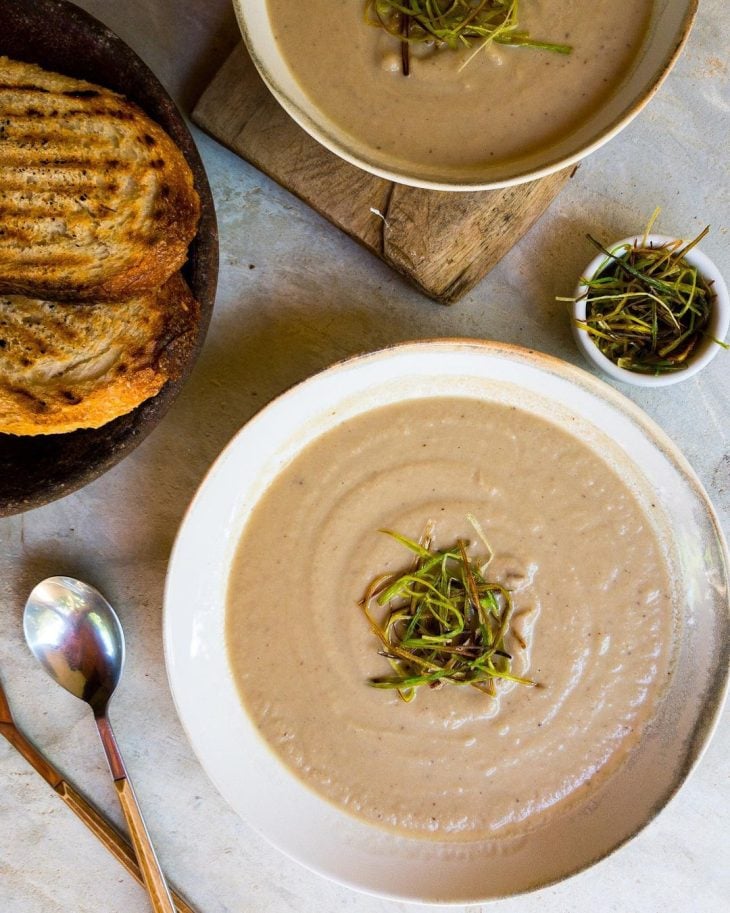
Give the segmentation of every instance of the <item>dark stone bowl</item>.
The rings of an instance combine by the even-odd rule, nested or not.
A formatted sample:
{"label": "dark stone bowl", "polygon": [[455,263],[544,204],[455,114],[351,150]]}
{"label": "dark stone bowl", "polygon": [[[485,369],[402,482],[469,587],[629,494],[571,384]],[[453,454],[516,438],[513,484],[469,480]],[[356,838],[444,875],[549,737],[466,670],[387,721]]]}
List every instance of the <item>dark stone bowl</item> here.
{"label": "dark stone bowl", "polygon": [[121,93],[137,104],[166,130],[187,158],[201,202],[201,220],[183,272],[202,309],[197,334],[179,378],[168,382],[158,394],[131,412],[97,429],[85,429],[66,434],[25,437],[0,434],[0,516],[23,512],[60,497],[90,482],[128,455],[162,419],[184,383],[201,350],[214,304],[218,266],[218,233],[213,201],[204,168],[192,137],[182,117],[166,90],[139,57],[117,36],[96,19],[66,0],[0,0],[0,55],[40,65],[49,70],[92,81]]}

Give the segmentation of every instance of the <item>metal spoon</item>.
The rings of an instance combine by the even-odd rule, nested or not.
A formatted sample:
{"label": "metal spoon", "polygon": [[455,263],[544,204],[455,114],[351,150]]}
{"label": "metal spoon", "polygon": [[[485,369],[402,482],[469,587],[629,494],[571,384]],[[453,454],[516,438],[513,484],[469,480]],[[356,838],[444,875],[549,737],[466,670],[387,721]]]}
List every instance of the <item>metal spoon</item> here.
{"label": "metal spoon", "polygon": [[112,607],[96,589],[74,578],[60,576],[46,579],[34,588],[27,601],[24,613],[24,632],[28,646],[53,679],[71,693],[91,706],[142,873],[155,913],[175,913],[175,908],[140,811],[138,803],[125,769],[107,714],[107,706],[121,676],[125,653],[123,632],[119,620]]}

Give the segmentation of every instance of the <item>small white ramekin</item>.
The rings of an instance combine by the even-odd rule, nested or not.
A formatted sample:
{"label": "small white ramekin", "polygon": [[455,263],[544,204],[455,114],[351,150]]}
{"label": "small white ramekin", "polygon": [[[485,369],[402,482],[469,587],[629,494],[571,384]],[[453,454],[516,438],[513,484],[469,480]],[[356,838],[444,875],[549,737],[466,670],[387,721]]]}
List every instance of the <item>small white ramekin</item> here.
{"label": "small white ramekin", "polygon": [[[575,301],[573,308],[572,330],[578,347],[587,360],[615,380],[643,387],[655,387],[666,386],[683,381],[696,374],[710,362],[722,348],[713,339],[725,340],[730,324],[730,300],[727,287],[721,274],[713,262],[697,248],[692,248],[684,258],[711,284],[715,295],[706,338],[701,342],[684,370],[656,375],[644,374],[621,368],[603,354],[585,329],[577,326],[576,321],[586,321],[586,287],[583,278],[592,278],[607,259],[604,254],[600,254],[591,261],[583,272],[575,293]],[[649,234],[646,241],[655,247],[677,240],[668,236]],[[607,250],[616,251],[626,245],[634,246],[642,236],[623,239],[608,246]]]}

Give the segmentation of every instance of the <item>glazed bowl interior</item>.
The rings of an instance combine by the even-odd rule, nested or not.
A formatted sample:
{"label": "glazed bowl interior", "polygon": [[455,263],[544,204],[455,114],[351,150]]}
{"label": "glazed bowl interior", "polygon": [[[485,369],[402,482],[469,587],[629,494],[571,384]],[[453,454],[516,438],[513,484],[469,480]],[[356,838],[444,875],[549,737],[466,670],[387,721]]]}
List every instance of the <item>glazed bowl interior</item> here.
{"label": "glazed bowl interior", "polygon": [[[168,675],[179,715],[204,769],[234,809],[281,850],[317,872],[356,889],[396,899],[440,903],[478,902],[543,887],[591,865],[631,838],[655,816],[682,783],[706,744],[723,700],[730,647],[726,549],[712,509],[696,476],[665,434],[628,400],[591,375],[557,360],[516,347],[463,340],[408,344],[345,362],[300,384],[269,405],[240,431],[213,466],[195,498],[180,529],[170,563],[165,593],[164,636]],[[521,834],[457,843],[382,830],[347,814],[308,789],[268,747],[240,700],[225,643],[226,594],[232,564],[246,520],[273,478],[314,439],[348,418],[387,404],[447,395],[515,405],[564,427],[615,462],[659,508],[667,538],[667,555],[677,593],[672,675],[653,719],[625,763],[584,798]]]}
{"label": "glazed bowl interior", "polygon": [[656,0],[652,8],[646,37],[637,56],[615,89],[577,129],[555,143],[509,161],[489,161],[467,168],[440,163],[421,165],[399,161],[348,133],[326,116],[318,106],[316,98],[309,97],[290,72],[274,37],[266,3],[259,0],[233,0],[243,36],[253,60],[268,87],[291,116],[315,139],[342,158],[367,171],[397,182],[440,190],[470,190],[495,188],[533,180],[575,163],[602,145],[628,124],[653,95],[673,65],[689,33],[697,8],[697,0]]}

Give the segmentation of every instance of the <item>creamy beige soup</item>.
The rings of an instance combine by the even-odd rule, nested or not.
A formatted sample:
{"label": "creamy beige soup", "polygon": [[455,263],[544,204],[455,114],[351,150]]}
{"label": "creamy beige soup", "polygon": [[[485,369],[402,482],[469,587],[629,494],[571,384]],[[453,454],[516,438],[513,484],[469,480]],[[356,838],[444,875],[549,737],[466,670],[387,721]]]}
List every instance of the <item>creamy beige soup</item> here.
{"label": "creamy beige soup", "polygon": [[439,51],[421,59],[414,56],[411,75],[405,78],[400,71],[399,42],[380,29],[364,24],[364,0],[266,0],[274,35],[292,75],[320,110],[341,130],[401,163],[466,168],[515,159],[549,146],[576,129],[615,89],[637,55],[648,24],[653,0],[592,0],[588,2],[549,0],[520,0],[518,24],[534,38],[573,46],[571,55],[520,47],[491,46],[463,67],[468,52]]}
{"label": "creamy beige soup", "polygon": [[[561,428],[523,410],[464,398],[419,400],[384,407],[348,420],[311,443],[274,479],[245,525],[230,580],[226,623],[229,657],[245,707],[274,751],[308,786],[348,812],[389,829],[450,839],[468,839],[527,830],[594,790],[628,756],[657,707],[671,667],[673,614],[669,575],[651,509],[594,450]],[[465,516],[477,515],[495,553],[488,575],[514,589],[515,627],[528,648],[513,643],[514,671],[531,675],[542,687],[501,686],[497,700],[468,687],[421,688],[412,704],[367,684],[369,678],[391,672],[357,604],[371,578],[383,571],[402,572],[411,565],[408,552],[377,530],[386,526],[418,539],[427,520],[436,521],[436,546],[451,546],[457,537],[475,538]]]}

